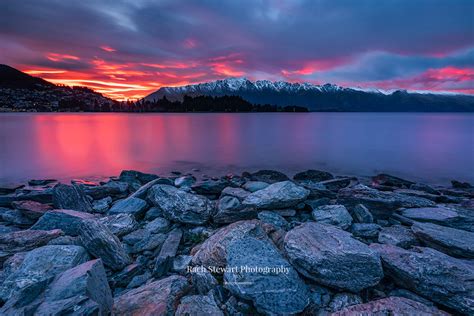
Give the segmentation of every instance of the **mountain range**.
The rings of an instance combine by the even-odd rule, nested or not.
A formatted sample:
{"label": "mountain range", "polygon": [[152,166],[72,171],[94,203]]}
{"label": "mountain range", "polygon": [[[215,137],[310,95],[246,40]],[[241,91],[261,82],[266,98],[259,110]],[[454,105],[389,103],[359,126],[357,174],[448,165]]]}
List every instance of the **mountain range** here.
{"label": "mountain range", "polygon": [[357,88],[348,88],[332,84],[316,85],[308,83],[292,83],[281,81],[274,82],[266,80],[251,81],[245,78],[227,78],[227,79],[198,84],[175,87],[163,87],[143,99],[150,101],[157,100],[165,97],[171,101],[182,101],[184,96],[217,96],[232,95],[239,96],[253,104],[267,104],[281,106],[303,106],[312,111],[346,111],[361,112],[370,111],[393,112],[474,112],[474,96],[461,94],[424,93],[418,92],[409,92],[405,90],[398,90],[390,92],[379,90],[365,90]]}

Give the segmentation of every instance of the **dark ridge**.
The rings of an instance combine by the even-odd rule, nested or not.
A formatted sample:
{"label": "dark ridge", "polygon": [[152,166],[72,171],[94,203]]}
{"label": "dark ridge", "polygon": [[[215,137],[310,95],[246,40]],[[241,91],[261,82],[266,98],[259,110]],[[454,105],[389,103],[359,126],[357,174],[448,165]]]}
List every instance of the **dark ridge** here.
{"label": "dark ridge", "polygon": [[0,88],[23,89],[42,89],[50,87],[54,87],[55,85],[43,79],[29,75],[16,69],[4,64],[0,64]]}

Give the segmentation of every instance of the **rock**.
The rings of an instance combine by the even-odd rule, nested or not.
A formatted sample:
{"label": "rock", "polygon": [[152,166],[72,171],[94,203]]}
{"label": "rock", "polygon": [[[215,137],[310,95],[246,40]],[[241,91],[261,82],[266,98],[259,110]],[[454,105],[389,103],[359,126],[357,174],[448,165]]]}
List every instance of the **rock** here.
{"label": "rock", "polygon": [[332,199],[336,197],[336,193],[327,189],[323,184],[319,182],[305,181],[299,181],[298,184],[299,185],[310,191],[310,193],[308,197],[309,198],[313,200],[326,199]]}
{"label": "rock", "polygon": [[417,238],[409,228],[399,225],[395,225],[388,227],[383,227],[379,233],[378,238],[378,242],[382,244],[387,244],[397,246],[403,248],[409,248],[413,246],[418,244]]}
{"label": "rock", "polygon": [[47,282],[56,275],[89,260],[89,256],[83,247],[77,246],[57,246],[45,246],[33,249],[27,253],[18,268],[8,276],[0,287],[0,299],[6,301],[12,296],[28,287],[41,282]]}
{"label": "rock", "polygon": [[341,189],[338,193],[338,203],[342,204],[352,210],[356,205],[361,204],[369,208],[374,216],[379,219],[387,219],[396,209],[404,207],[406,208],[415,207],[427,207],[434,206],[434,202],[426,199],[400,194],[379,191],[361,184],[352,187]]}
{"label": "rock", "polygon": [[102,199],[93,201],[92,203],[92,207],[94,212],[103,214],[107,212],[111,205],[113,200],[111,200],[113,199],[109,196],[106,197]]}
{"label": "rock", "polygon": [[115,181],[110,181],[105,184],[100,186],[81,186],[81,188],[85,194],[91,197],[96,200],[105,198],[109,196],[119,197],[124,197],[128,195],[129,188],[129,184],[125,182]]}
{"label": "rock", "polygon": [[0,194],[3,195],[14,193],[17,189],[20,189],[25,187],[25,185],[21,184],[2,184],[0,187]]}
{"label": "rock", "polygon": [[102,224],[106,226],[115,236],[120,237],[129,233],[137,229],[139,225],[132,214],[124,213],[119,214],[106,216],[99,219],[98,221]]}
{"label": "rock", "polygon": [[353,217],[356,222],[361,223],[373,223],[373,217],[369,210],[363,205],[359,204],[354,207],[354,208],[352,212]]}
{"label": "rock", "polygon": [[53,179],[42,179],[38,180],[34,179],[33,180],[29,180],[28,183],[31,186],[42,186],[54,183],[55,182],[57,182],[57,180]]}
{"label": "rock", "polygon": [[313,308],[317,310],[318,310],[324,307],[328,306],[331,300],[331,293],[327,288],[320,286],[312,286],[311,291],[311,304],[309,308]]}
{"label": "rock", "polygon": [[332,299],[328,306],[331,311],[333,312],[338,311],[346,307],[359,304],[362,304],[362,298],[358,295],[350,293],[337,293]]}
{"label": "rock", "polygon": [[171,271],[179,274],[183,274],[187,272],[188,267],[190,264],[192,260],[192,256],[186,255],[179,255],[174,258],[172,262]]}
{"label": "rock", "polygon": [[284,241],[284,248],[290,261],[297,270],[303,275],[321,284],[338,289],[356,292],[368,287],[376,285],[383,277],[382,267],[378,254],[366,245],[352,238],[350,234],[331,225],[307,222],[289,231],[286,235]]}
{"label": "rock", "polygon": [[396,297],[401,297],[416,301],[428,306],[434,306],[434,303],[410,291],[403,289],[396,289],[391,291],[390,290],[389,296],[391,297],[395,296]]}
{"label": "rock", "polygon": [[191,194],[184,191],[168,185],[155,185],[148,191],[148,200],[154,205],[162,209],[164,217],[172,221],[188,224],[199,225],[206,223],[208,221],[213,209],[212,201],[202,196]]}
{"label": "rock", "polygon": [[320,223],[333,225],[341,227],[343,229],[349,228],[352,222],[352,218],[346,208],[342,205],[325,205],[318,208],[312,211],[312,216],[314,220]]}
{"label": "rock", "polygon": [[53,239],[48,242],[47,245],[75,245],[82,246],[78,236],[72,237],[74,236],[60,236],[58,237]]}
{"label": "rock", "polygon": [[415,183],[410,186],[410,189],[426,192],[431,194],[438,195],[441,193],[429,185],[428,185],[421,183]]}
{"label": "rock", "polygon": [[27,251],[46,245],[49,241],[62,235],[64,233],[60,230],[57,229],[48,231],[38,230],[26,230],[13,232],[0,235],[0,251],[10,254]]}
{"label": "rock", "polygon": [[111,278],[109,283],[110,283],[112,287],[127,287],[127,285],[131,282],[133,278],[144,273],[146,269],[143,265],[135,263],[134,263],[127,266],[121,271],[116,274]]}
{"label": "rock", "polygon": [[251,194],[243,201],[243,205],[249,207],[254,207],[258,209],[282,208],[286,208],[294,206],[303,201],[309,196],[309,190],[308,190],[296,185],[292,182],[288,181],[280,182],[272,184],[266,188],[255,192]]}
{"label": "rock", "polygon": [[411,188],[409,187],[415,183],[404,179],[402,179],[391,175],[385,174],[379,174],[373,177],[372,178],[373,184],[384,186],[396,187],[403,188]]}
{"label": "rock", "polygon": [[138,229],[122,237],[123,242],[127,243],[128,244],[133,245],[140,242],[142,240],[147,239],[151,236],[151,232],[145,229]]}
{"label": "rock", "polygon": [[176,311],[175,315],[178,316],[201,315],[224,316],[224,314],[218,307],[213,297],[204,295],[193,295],[191,296],[186,296],[181,299],[181,302]]}
{"label": "rock", "polygon": [[4,208],[0,208],[0,216],[2,221],[12,224],[19,227],[25,228],[29,227],[35,223],[35,220],[30,219],[23,215],[20,211],[16,210],[12,210]]}
{"label": "rock", "polygon": [[159,217],[153,220],[145,225],[144,228],[152,233],[156,234],[159,233],[163,233],[167,232],[170,228],[170,223],[167,219]]}
{"label": "rock", "polygon": [[258,181],[247,181],[243,186],[243,188],[247,191],[252,193],[260,190],[264,189],[270,185],[269,183]]}
{"label": "rock", "polygon": [[127,289],[135,288],[140,286],[144,284],[150,279],[152,278],[152,276],[150,272],[146,271],[144,274],[138,275],[134,277],[133,278],[127,286]]}
{"label": "rock", "polygon": [[[106,315],[112,312],[113,299],[111,291],[108,284],[106,274],[103,266],[101,260],[91,260],[68,270],[60,274],[49,286],[45,294],[44,301],[35,312],[35,314],[42,315],[59,315],[76,313],[81,315],[81,310],[91,304],[98,305],[99,314]],[[65,302],[71,298],[76,304],[69,306]]]}
{"label": "rock", "polygon": [[71,210],[63,209],[57,209],[49,211],[42,216],[31,228],[33,230],[42,230],[61,229],[66,235],[75,236],[79,235],[80,226],[83,220],[90,219],[94,219],[95,217],[93,214]]}
{"label": "rock", "polygon": [[401,215],[412,220],[422,222],[429,222],[444,226],[465,230],[469,231],[474,232],[474,215],[466,210],[442,207],[428,207],[426,208],[411,208],[405,209],[401,211]]}
{"label": "rock", "polygon": [[353,305],[331,314],[331,316],[342,316],[365,315],[402,315],[435,316],[446,316],[450,315],[432,306],[427,306],[423,304],[406,298],[396,297],[389,297],[373,301],[363,304]]}
{"label": "rock", "polygon": [[83,191],[79,188],[75,186],[66,185],[62,184],[57,184],[53,189],[53,203],[56,209],[67,209],[82,212],[93,212],[92,206],[87,199]]}
{"label": "rock", "polygon": [[293,178],[296,181],[308,181],[319,182],[332,179],[335,177],[330,173],[325,171],[313,170],[311,169],[306,171],[302,172],[296,174]]}
{"label": "rock", "polygon": [[213,215],[213,221],[220,224],[236,222],[236,221],[255,218],[257,214],[257,209],[250,207],[246,207],[235,197],[225,196],[220,198],[217,204],[217,213]]}
{"label": "rock", "polygon": [[181,188],[182,187],[190,187],[196,182],[196,178],[193,176],[183,176],[175,179],[174,184],[174,186]]}
{"label": "rock", "polygon": [[135,243],[132,248],[129,252],[133,254],[134,254],[146,251],[150,251],[162,246],[166,239],[166,235],[164,234],[152,234],[148,237],[146,237]]}
{"label": "rock", "polygon": [[463,260],[454,258],[430,248],[417,247],[414,251],[409,251],[395,246],[389,245],[372,244],[371,248],[379,253],[382,259],[385,274],[391,277],[397,285],[406,288],[431,300],[454,310],[460,313],[471,314],[474,312],[474,274],[474,265],[470,264]]}
{"label": "rock", "polygon": [[422,242],[430,247],[438,250],[455,257],[474,258],[474,233],[466,231],[438,225],[431,223],[415,223],[411,228],[413,232]]}
{"label": "rock", "polygon": [[452,180],[451,183],[453,188],[460,189],[469,189],[474,187],[469,183],[467,182],[461,182],[456,180]]}
{"label": "rock", "polygon": [[235,240],[250,236],[260,239],[268,239],[259,221],[255,220],[249,220],[247,221],[241,221],[233,223],[220,229],[206,240],[204,242],[199,249],[194,255],[192,261],[194,265],[225,267],[227,254],[227,248],[230,243]]}
{"label": "rock", "polygon": [[127,198],[119,201],[114,204],[110,209],[108,214],[113,214],[126,213],[134,215],[135,218],[139,219],[143,217],[147,209],[147,204],[144,200],[137,198]]}
{"label": "rock", "polygon": [[223,189],[229,185],[229,182],[223,179],[218,179],[220,180],[208,180],[200,181],[191,186],[192,190],[199,194],[206,195],[220,195],[223,190]]}
{"label": "rock", "polygon": [[267,211],[263,211],[259,213],[258,214],[258,219],[262,221],[263,223],[267,223],[271,224],[276,227],[279,228],[286,230],[288,228],[289,224],[280,214],[273,212]]}
{"label": "rock", "polygon": [[95,220],[88,219],[82,222],[80,226],[80,238],[83,245],[91,255],[97,258],[101,258],[104,264],[114,270],[120,270],[129,264],[131,260],[130,259],[123,248],[118,238],[104,225]]}
{"label": "rock", "polygon": [[271,184],[272,183],[280,182],[289,180],[289,178],[284,174],[278,171],[270,170],[260,170],[256,172],[249,174],[244,174],[246,175],[244,176],[249,178],[253,181],[257,181],[266,182]]}
{"label": "rock", "polygon": [[117,315],[138,315],[142,316],[165,315],[173,315],[180,299],[188,288],[188,283],[185,277],[173,275],[169,277],[156,281],[150,283],[129,291],[116,298],[114,304],[114,313]]}
{"label": "rock", "polygon": [[163,217],[163,211],[161,208],[157,207],[152,207],[146,212],[145,216],[145,220],[152,220],[158,217]]}
{"label": "rock", "polygon": [[133,182],[137,181],[143,184],[144,184],[158,178],[158,176],[154,174],[145,173],[133,170],[123,170],[120,175],[119,178],[120,180],[128,183],[129,182]]}
{"label": "rock", "polygon": [[295,314],[301,312],[309,303],[309,291],[304,283],[290,264],[283,258],[274,245],[270,242],[249,237],[241,239],[235,240],[228,245],[227,252],[227,269],[224,274],[224,285],[233,294],[243,299],[252,301],[255,307],[259,312],[269,314]]}
{"label": "rock", "polygon": [[192,283],[194,287],[199,294],[204,295],[217,286],[218,284],[217,280],[214,277],[206,268],[202,266],[192,268],[191,277]]}
{"label": "rock", "polygon": [[136,198],[145,199],[148,191],[151,187],[157,184],[164,184],[173,185],[172,181],[166,178],[158,178],[148,182],[142,186],[130,196]]}
{"label": "rock", "polygon": [[168,235],[162,246],[159,254],[156,259],[153,274],[156,277],[160,277],[164,275],[168,272],[171,267],[173,259],[176,255],[183,233],[180,229],[173,229]]}
{"label": "rock", "polygon": [[225,196],[229,196],[238,198],[241,202],[242,201],[252,192],[250,192],[241,188],[227,187],[223,189],[221,193],[221,198]]}
{"label": "rock", "polygon": [[450,203],[456,203],[460,201],[460,199],[457,199],[443,195],[436,195],[428,193],[423,191],[419,191],[411,189],[397,189],[393,191],[394,193],[423,198],[436,202],[441,203],[445,202]]}
{"label": "rock", "polygon": [[317,209],[318,207],[327,205],[331,204],[331,200],[329,198],[325,197],[321,198],[320,198],[308,200],[305,201],[305,205],[306,205],[312,210]]}
{"label": "rock", "polygon": [[15,193],[10,194],[6,195],[0,195],[0,206],[5,206],[9,207],[13,202],[18,201],[23,201],[27,200],[34,201],[46,204],[52,203],[53,197],[53,190],[50,188],[45,188],[47,189],[29,191],[31,190],[23,190],[17,189]]}
{"label": "rock", "polygon": [[319,182],[319,184],[324,186],[327,190],[334,191],[339,191],[340,189],[345,188],[351,184],[356,179],[348,177],[340,177],[342,178],[337,178],[329,180],[327,180]]}
{"label": "rock", "polygon": [[350,230],[354,237],[369,238],[367,239],[377,238],[378,235],[380,230],[381,230],[381,226],[377,224],[369,223],[353,223]]}
{"label": "rock", "polygon": [[13,207],[21,212],[21,214],[30,219],[35,220],[36,220],[42,216],[47,211],[52,209],[52,207],[51,206],[47,204],[43,204],[38,202],[25,200],[26,201],[16,201],[12,203]]}
{"label": "rock", "polygon": [[12,226],[10,226],[0,225],[0,235],[3,234],[5,234],[13,232],[20,230],[19,228]]}

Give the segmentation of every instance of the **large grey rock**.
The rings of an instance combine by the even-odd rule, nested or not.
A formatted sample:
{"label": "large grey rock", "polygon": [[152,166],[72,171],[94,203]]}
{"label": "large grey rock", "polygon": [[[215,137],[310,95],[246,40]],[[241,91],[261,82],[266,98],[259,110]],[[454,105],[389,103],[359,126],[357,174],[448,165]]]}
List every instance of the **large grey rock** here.
{"label": "large grey rock", "polygon": [[148,196],[148,200],[154,205],[162,209],[164,217],[172,221],[188,224],[199,225],[206,223],[208,221],[213,209],[213,205],[211,201],[205,197],[189,193],[168,185],[156,185],[149,189]]}
{"label": "large grey rock", "polygon": [[110,181],[103,185],[99,186],[81,186],[81,188],[85,194],[90,196],[96,200],[105,198],[109,196],[119,197],[123,197],[127,195],[129,188],[129,184],[125,182],[115,181]]}
{"label": "large grey rock", "polygon": [[174,186],[182,188],[189,188],[196,182],[196,178],[193,176],[187,175],[189,176],[183,176],[179,177],[174,180]]}
{"label": "large grey rock", "polygon": [[26,228],[29,227],[35,223],[35,220],[29,218],[23,215],[20,210],[15,210],[3,208],[0,208],[0,216],[1,220],[10,224],[14,225],[18,227]]}
{"label": "large grey rock", "polygon": [[101,258],[104,264],[114,270],[119,270],[128,265],[131,261],[124,249],[118,238],[104,225],[95,220],[85,220],[81,223],[80,230],[80,240],[89,253],[96,258]]}
{"label": "large grey rock", "polygon": [[224,316],[224,314],[218,307],[213,297],[206,295],[194,295],[190,296],[186,296],[182,298],[180,304],[177,309],[175,315],[178,316],[204,315],[217,316]]}
{"label": "large grey rock", "polygon": [[221,193],[221,198],[225,196],[229,196],[238,198],[241,201],[245,199],[251,192],[248,191],[241,188],[227,187],[223,189],[223,190]]}
{"label": "large grey rock", "polygon": [[373,223],[373,217],[369,210],[364,205],[360,204],[357,204],[353,209],[353,217],[357,223]]}
{"label": "large grey rock", "polygon": [[122,241],[127,244],[132,245],[136,244],[145,239],[148,239],[152,234],[149,230],[143,229],[138,229],[122,237]]}
{"label": "large grey rock", "polygon": [[383,227],[379,233],[378,238],[378,242],[382,244],[387,244],[397,246],[403,248],[410,248],[410,247],[418,244],[418,241],[416,237],[410,229],[404,226],[398,225],[393,225],[395,226]]}
{"label": "large grey rock", "polygon": [[16,294],[29,287],[42,282],[47,282],[56,275],[89,260],[89,256],[84,248],[80,246],[62,246],[56,245],[54,246],[44,246],[32,250],[27,253],[19,266],[8,276],[0,287],[0,297],[3,301],[7,301],[11,296]]}
{"label": "large grey rock", "polygon": [[139,225],[132,214],[124,213],[119,214],[106,216],[99,219],[99,222],[106,226],[112,233],[118,237],[125,235],[137,229]]}
{"label": "large grey rock", "polygon": [[109,196],[106,197],[98,200],[94,200],[92,203],[92,207],[94,211],[94,212],[103,214],[107,212],[109,209],[113,201],[113,199]]}
{"label": "large grey rock", "polygon": [[243,186],[243,188],[247,191],[252,193],[260,190],[264,189],[270,185],[270,184],[266,182],[256,181],[247,181]]}
{"label": "large grey rock", "polygon": [[444,226],[465,230],[469,231],[474,232],[474,214],[464,209],[459,209],[443,207],[429,207],[425,208],[411,208],[405,209],[401,211],[401,215],[412,220],[422,222],[429,222]]}
{"label": "large grey rock", "polygon": [[272,170],[259,170],[259,171],[249,174],[244,175],[247,176],[253,181],[259,181],[266,182],[271,184],[272,183],[280,182],[289,180],[289,178],[284,174],[278,171]]}
{"label": "large grey rock", "polygon": [[258,219],[262,221],[263,223],[267,223],[279,228],[286,230],[288,228],[289,224],[288,222],[284,217],[279,214],[275,212],[267,211],[262,211],[258,213]]}
{"label": "large grey rock", "polygon": [[449,314],[442,311],[433,306],[427,306],[421,303],[406,298],[398,297],[389,297],[361,304],[350,306],[331,314],[331,316],[342,316],[365,315],[406,315],[429,316],[448,316]]}
{"label": "large grey rock", "polygon": [[[113,302],[112,294],[107,281],[107,277],[103,266],[101,260],[91,260],[61,273],[49,286],[45,294],[44,301],[35,312],[36,315],[54,315],[73,314],[80,315],[82,310],[87,310],[90,305],[98,305],[100,314],[105,315],[111,313]],[[69,300],[69,304],[63,303]],[[70,304],[71,302],[75,302],[75,304]]]}
{"label": "large grey rock", "polygon": [[173,259],[176,255],[183,233],[180,229],[174,229],[169,233],[160,250],[160,252],[156,259],[155,264],[154,270],[153,272],[154,276],[159,277],[164,275],[168,272],[171,267]]}
{"label": "large grey rock", "polygon": [[346,208],[342,205],[325,205],[317,208],[312,211],[312,215],[313,219],[320,223],[333,225],[341,227],[343,229],[349,228],[352,223],[352,218]]}
{"label": "large grey rock", "polygon": [[455,257],[474,258],[474,233],[466,231],[438,225],[431,223],[415,223],[411,228],[414,234],[427,245],[430,247],[438,250]]}
{"label": "large grey rock", "polygon": [[78,187],[73,185],[57,184],[53,189],[53,203],[56,209],[68,209],[81,212],[93,212],[92,206],[82,190]]}
{"label": "large grey rock", "polygon": [[365,288],[376,285],[383,278],[383,273],[379,255],[363,243],[352,238],[350,233],[341,230],[331,225],[308,222],[293,229],[286,234],[284,241],[284,248],[290,261],[297,270],[305,276],[315,281],[324,285],[343,290],[348,290],[353,292],[357,292]]}
{"label": "large grey rock", "polygon": [[197,266],[192,269],[191,274],[191,280],[194,287],[199,294],[204,295],[208,293],[211,290],[218,285],[218,281],[214,277],[204,266]]}
{"label": "large grey rock", "polygon": [[250,236],[260,239],[268,239],[259,221],[255,220],[250,220],[248,221],[242,221],[236,222],[220,229],[200,245],[199,250],[194,254],[192,263],[195,265],[226,267],[227,248],[230,243],[235,240]]}
{"label": "large grey rock", "polygon": [[309,194],[309,190],[299,186],[290,181],[285,181],[272,184],[264,189],[255,192],[251,194],[243,201],[243,205],[249,207],[254,207],[258,209],[285,208],[294,206],[305,200]]}
{"label": "large grey rock", "polygon": [[351,233],[356,237],[367,238],[372,239],[377,237],[381,228],[381,226],[377,224],[371,223],[354,223],[350,228]]}
{"label": "large grey rock", "polygon": [[235,222],[241,220],[251,219],[255,218],[257,214],[257,210],[252,207],[248,207],[244,206],[238,198],[229,196],[225,196],[220,198],[217,204],[217,212],[213,216],[213,221],[220,224],[229,223]]}
{"label": "large grey rock", "polygon": [[294,269],[281,255],[276,248],[270,241],[257,239],[249,237],[248,238],[238,239],[230,243],[227,248],[227,268],[224,274],[224,285],[233,294],[243,299],[251,300],[258,311],[267,314],[295,314],[303,311],[309,303],[309,291],[305,284]]}
{"label": "large grey rock", "polygon": [[188,283],[185,277],[174,275],[163,279],[149,283],[140,287],[129,291],[114,299],[114,313],[117,315],[138,315],[143,316],[166,315],[173,315],[181,297],[182,297],[188,288]]}
{"label": "large grey rock", "polygon": [[223,179],[215,180],[210,179],[208,180],[199,181],[193,185],[191,186],[192,190],[199,194],[208,195],[217,195],[221,194],[222,190],[229,185],[229,182]]}
{"label": "large grey rock", "polygon": [[46,245],[49,241],[62,235],[64,233],[60,230],[56,229],[56,230],[45,231],[41,230],[28,230],[18,231],[0,235],[0,251],[10,254],[27,251]]}
{"label": "large grey rock", "polygon": [[33,220],[36,220],[42,216],[48,211],[52,209],[52,206],[45,204],[33,201],[17,201],[12,203],[12,206],[16,209],[20,211],[24,216]]}
{"label": "large grey rock", "polygon": [[464,314],[470,314],[474,313],[474,265],[464,260],[454,258],[433,249],[420,247],[412,251],[407,250],[391,245],[372,244],[371,248],[379,253],[382,259],[385,274],[391,277],[398,286],[409,289],[420,295],[430,299],[430,300],[445,306]]}
{"label": "large grey rock", "polygon": [[134,215],[134,217],[138,219],[143,217],[147,209],[147,204],[143,199],[136,198],[130,197],[132,198],[127,198],[119,201],[112,206],[109,211],[109,214],[114,214],[125,213]]}
{"label": "large grey rock", "polygon": [[93,214],[71,210],[63,209],[58,209],[49,211],[42,216],[31,228],[33,230],[43,230],[60,229],[66,234],[71,236],[75,236],[79,235],[79,227],[83,220],[88,219],[92,219],[96,217]]}
{"label": "large grey rock", "polygon": [[342,204],[351,209],[357,205],[362,204],[369,208],[372,214],[377,218],[385,219],[389,217],[396,209],[404,207],[406,208],[417,207],[428,207],[436,205],[432,201],[422,198],[387,192],[379,191],[361,184],[359,184],[352,187],[341,189],[338,193],[338,203]]}

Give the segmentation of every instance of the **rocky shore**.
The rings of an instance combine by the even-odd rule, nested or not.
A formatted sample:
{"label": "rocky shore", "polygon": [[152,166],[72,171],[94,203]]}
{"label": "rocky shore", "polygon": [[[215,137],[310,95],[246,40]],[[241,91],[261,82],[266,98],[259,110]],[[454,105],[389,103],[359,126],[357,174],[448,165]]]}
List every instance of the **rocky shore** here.
{"label": "rocky shore", "polygon": [[425,315],[474,314],[474,189],[470,184],[453,181],[451,187],[434,187],[384,174],[370,178],[336,177],[328,172],[313,170],[298,173],[291,179],[281,172],[269,170],[198,180],[191,174],[162,176],[127,170],[105,182],[97,183],[78,180],[66,185],[53,180],[31,180],[28,184],[0,188],[0,315],[7,315],[373,315]]}

